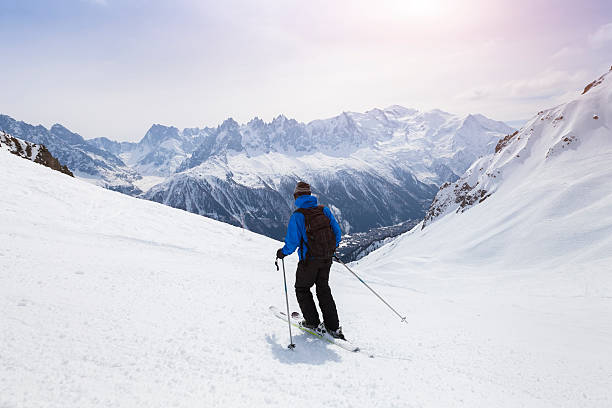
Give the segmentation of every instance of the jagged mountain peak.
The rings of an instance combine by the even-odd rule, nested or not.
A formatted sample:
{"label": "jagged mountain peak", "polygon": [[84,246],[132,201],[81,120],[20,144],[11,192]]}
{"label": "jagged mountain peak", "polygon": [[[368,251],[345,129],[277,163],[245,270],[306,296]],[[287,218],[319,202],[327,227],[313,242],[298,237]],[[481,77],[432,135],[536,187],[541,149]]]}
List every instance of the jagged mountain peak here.
{"label": "jagged mountain peak", "polygon": [[489,118],[481,114],[468,114],[463,118],[462,123],[462,127],[478,127],[482,128],[486,130],[491,130],[499,132],[507,132],[512,128],[503,122],[496,121]]}
{"label": "jagged mountain peak", "polygon": [[220,130],[224,130],[235,129],[239,128],[240,126],[232,117],[228,117],[230,118],[225,119],[219,127]]}
{"label": "jagged mountain peak", "polygon": [[467,114],[463,120],[465,122],[476,121],[479,119],[476,116],[476,115],[469,113],[471,114]]}
{"label": "jagged mountain peak", "polygon": [[56,123],[51,126],[50,130],[63,131],[69,131],[66,127],[58,123]]}
{"label": "jagged mountain peak", "polygon": [[300,123],[296,121],[296,120],[292,118],[288,118],[284,115],[280,114],[282,115],[279,115],[270,122],[269,126],[274,129],[284,128],[298,126],[296,125],[300,125]]}
{"label": "jagged mountain peak", "polygon": [[288,121],[288,118],[283,114],[279,114],[275,117],[274,117],[271,123],[282,123]]}
{"label": "jagged mountain peak", "polygon": [[262,127],[266,124],[265,123],[262,119],[257,116],[255,116],[247,123],[247,127],[257,129]]}
{"label": "jagged mountain peak", "polygon": [[142,146],[156,146],[162,143],[166,140],[171,139],[179,139],[179,129],[173,126],[169,126],[158,124],[153,124],[146,133],[144,137],[140,140],[139,145]]}
{"label": "jagged mountain peak", "polygon": [[84,138],[80,135],[76,133],[71,131],[62,125],[56,123],[49,129],[50,133],[56,136],[61,138],[65,141],[70,144],[80,144],[85,143]]}

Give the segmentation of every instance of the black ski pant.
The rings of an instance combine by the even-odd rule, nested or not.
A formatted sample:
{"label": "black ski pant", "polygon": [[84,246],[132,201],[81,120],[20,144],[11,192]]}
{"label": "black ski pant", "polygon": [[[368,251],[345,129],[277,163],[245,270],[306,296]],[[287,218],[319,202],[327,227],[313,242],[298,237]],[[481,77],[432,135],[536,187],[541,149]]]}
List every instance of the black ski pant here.
{"label": "black ski pant", "polygon": [[315,324],[320,324],[319,315],[315,305],[311,291],[311,286],[316,285],[316,294],[326,328],[333,331],[337,330],[339,326],[339,321],[336,306],[329,285],[329,276],[332,260],[320,259],[308,259],[299,261],[296,273],[295,289],[298,302],[303,316],[308,323]]}

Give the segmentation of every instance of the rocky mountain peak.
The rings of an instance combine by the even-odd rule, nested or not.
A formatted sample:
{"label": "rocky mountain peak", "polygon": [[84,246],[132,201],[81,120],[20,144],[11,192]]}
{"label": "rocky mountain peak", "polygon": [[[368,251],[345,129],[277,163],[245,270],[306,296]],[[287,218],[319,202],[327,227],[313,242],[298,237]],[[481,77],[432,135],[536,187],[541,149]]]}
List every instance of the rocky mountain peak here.
{"label": "rocky mountain peak", "polygon": [[222,131],[234,130],[238,130],[239,126],[239,125],[232,117],[228,117],[219,127],[219,130]]}
{"label": "rocky mountain peak", "polygon": [[283,114],[279,114],[273,119],[271,123],[274,124],[279,123],[283,123],[287,121],[289,119]]}
{"label": "rocky mountain peak", "polygon": [[254,129],[259,129],[265,126],[265,122],[261,119],[258,117],[256,116],[250,120],[247,124],[247,127]]}
{"label": "rocky mountain peak", "polygon": [[72,145],[78,144],[85,143],[85,141],[83,137],[76,133],[72,132],[62,125],[55,123],[49,130],[50,133],[55,136],[61,138],[65,142]]}
{"label": "rocky mountain peak", "polygon": [[154,124],[147,132],[144,137],[140,140],[139,145],[142,146],[147,146],[151,147],[156,146],[162,143],[166,140],[174,138],[175,139],[179,139],[179,129],[173,126],[167,126],[159,124]]}

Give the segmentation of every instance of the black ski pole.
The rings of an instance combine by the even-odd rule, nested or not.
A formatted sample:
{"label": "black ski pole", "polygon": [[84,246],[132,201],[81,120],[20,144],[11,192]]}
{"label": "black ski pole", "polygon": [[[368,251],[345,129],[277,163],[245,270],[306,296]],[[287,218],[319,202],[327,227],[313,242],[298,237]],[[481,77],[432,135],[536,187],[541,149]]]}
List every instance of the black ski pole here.
{"label": "black ski pole", "polygon": [[[292,350],[295,348],[295,344],[294,343],[293,344],[291,327],[289,310],[288,301],[288,296],[286,280],[285,268],[284,263],[284,259],[281,259],[282,263],[283,270],[284,286],[286,301],[287,318],[290,338],[290,343],[287,347]],[[275,263],[278,272],[279,269],[278,264],[278,258],[276,258]]]}
{"label": "black ski pole", "polygon": [[362,283],[371,291],[388,307],[401,319],[401,322],[407,323],[406,318],[407,317],[403,317],[391,306],[376,292],[362,279],[343,262],[334,254],[333,257],[336,261],[340,263],[350,272]]}

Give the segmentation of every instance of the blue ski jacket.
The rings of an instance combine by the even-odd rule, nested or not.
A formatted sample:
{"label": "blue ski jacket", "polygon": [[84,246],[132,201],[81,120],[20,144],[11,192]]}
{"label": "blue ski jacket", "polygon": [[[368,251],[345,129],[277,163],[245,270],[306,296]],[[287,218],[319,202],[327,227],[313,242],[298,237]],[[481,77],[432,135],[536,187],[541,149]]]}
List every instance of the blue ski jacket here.
{"label": "blue ski jacket", "polygon": [[[308,243],[305,226],[305,219],[304,215],[298,212],[294,212],[289,221],[284,247],[282,249],[283,254],[289,255],[299,248],[298,255],[300,260],[305,259],[307,249],[305,245],[299,249],[301,241]],[[318,205],[316,197],[311,195],[301,195],[295,201],[295,205],[299,208],[312,208]],[[323,212],[330,220],[331,226],[336,238],[336,246],[338,246],[341,240],[341,231],[339,225],[329,208],[324,207]]]}

